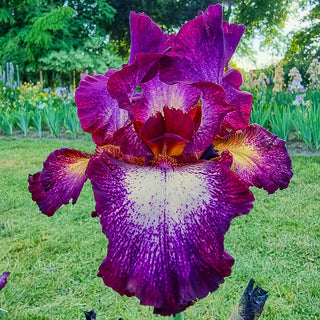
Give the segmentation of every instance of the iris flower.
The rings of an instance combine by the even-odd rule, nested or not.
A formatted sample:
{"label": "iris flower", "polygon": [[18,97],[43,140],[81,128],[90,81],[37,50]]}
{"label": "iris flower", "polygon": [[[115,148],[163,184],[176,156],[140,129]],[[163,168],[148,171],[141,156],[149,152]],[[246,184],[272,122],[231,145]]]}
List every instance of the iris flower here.
{"label": "iris flower", "polygon": [[108,240],[108,253],[97,272],[106,285],[123,295],[138,297],[143,305],[153,306],[155,314],[168,315],[178,313],[218,288],[231,271],[234,260],[224,249],[224,237],[234,217],[246,214],[252,209],[254,198],[249,186],[264,188],[269,194],[287,187],[292,176],[291,162],[283,141],[256,124],[249,125],[252,95],[239,89],[243,81],[238,71],[226,69],[245,29],[243,25],[229,24],[222,21],[222,6],[216,5],[199,14],[197,18],[186,23],[176,35],[167,35],[145,14],[130,13],[131,45],[129,62],[119,70],[108,70],[105,75],[87,76],[80,84],[75,96],[79,119],[83,130],[90,133],[97,149],[93,155],[67,148],[53,151],[44,163],[42,171],[29,176],[29,189],[42,212],[51,217],[61,205],[76,202],[86,179],[91,181],[96,204],[93,216],[99,217],[103,232]]}
{"label": "iris flower", "polygon": [[5,285],[6,285],[8,276],[10,275],[10,272],[8,271],[6,272],[5,272],[1,274],[0,275],[0,290],[2,290]]}

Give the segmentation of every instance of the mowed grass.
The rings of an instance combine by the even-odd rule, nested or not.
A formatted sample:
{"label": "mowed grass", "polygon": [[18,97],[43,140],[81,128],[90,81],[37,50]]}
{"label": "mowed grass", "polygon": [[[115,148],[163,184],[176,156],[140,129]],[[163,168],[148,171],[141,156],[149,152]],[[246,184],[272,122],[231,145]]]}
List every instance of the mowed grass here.
{"label": "mowed grass", "polygon": [[[121,317],[126,320],[137,319],[162,319],[162,317],[152,314],[152,307],[139,306],[139,301],[135,298],[122,297],[104,285],[102,279],[96,276],[99,266],[107,252],[107,241],[102,232],[97,218],[92,218],[90,214],[94,209],[94,201],[90,184],[86,183],[76,206],[63,206],[54,216],[49,218],[39,212],[28,191],[27,177],[29,173],[34,173],[42,169],[42,163],[50,152],[61,147],[68,147],[90,152],[95,151],[92,142],[64,140],[29,140],[0,138],[0,273],[8,270],[12,271],[7,285],[0,293],[0,307],[9,312],[0,314],[0,319],[38,320],[43,319],[67,320],[84,319],[83,311],[94,309],[98,315],[98,320],[116,320]],[[236,260],[232,274],[218,290],[185,311],[185,320],[226,320],[237,303],[250,278],[254,278],[259,286],[269,291],[269,296],[261,319],[320,320],[320,231],[319,226],[320,216],[320,157],[293,157],[294,176],[288,188],[269,196],[264,190],[253,189],[256,199],[254,208],[249,215],[234,219],[231,227],[226,236],[225,248]]]}

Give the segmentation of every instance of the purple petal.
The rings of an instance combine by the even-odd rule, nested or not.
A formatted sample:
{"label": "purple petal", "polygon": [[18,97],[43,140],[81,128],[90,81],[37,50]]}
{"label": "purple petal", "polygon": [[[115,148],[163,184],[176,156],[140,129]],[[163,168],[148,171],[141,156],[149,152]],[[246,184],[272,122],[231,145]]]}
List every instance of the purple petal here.
{"label": "purple petal", "polygon": [[153,116],[158,112],[163,112],[164,107],[168,107],[172,109],[178,109],[186,113],[198,103],[201,96],[200,90],[192,86],[180,83],[175,85],[168,85],[160,81],[158,77],[154,77],[151,81],[141,84],[142,92],[141,98],[135,105],[134,117],[136,121],[145,122],[149,117]]}
{"label": "purple petal", "polygon": [[233,161],[234,169],[241,179],[251,186],[255,186],[259,188],[263,188],[270,194],[275,192],[278,188],[283,189],[287,187],[293,174],[292,171],[291,159],[285,147],[285,141],[272,134],[257,124],[248,126],[246,129],[213,141],[214,147],[219,153],[228,150],[233,156]]}
{"label": "purple petal", "polygon": [[163,112],[164,107],[181,110],[185,113],[187,113],[201,101],[202,113],[200,127],[186,146],[184,153],[192,153],[202,151],[207,148],[218,133],[222,122],[228,112],[232,111],[236,107],[229,105],[226,101],[226,96],[225,92],[221,86],[211,83],[205,82],[195,83],[191,85],[180,83],[169,85],[165,84],[156,77],[154,79],[141,85],[142,91],[140,100],[135,103],[134,115],[135,121],[144,122],[149,118],[159,112]]}
{"label": "purple petal", "polygon": [[134,111],[132,102],[138,97],[136,91],[138,86],[142,83],[154,78],[158,71],[158,66],[159,60],[164,56],[161,54],[148,54],[138,53],[135,60],[131,65],[124,65],[121,70],[113,74],[110,78],[107,85],[108,92],[110,93],[111,97],[117,100],[120,108],[127,110],[132,117]]}
{"label": "purple petal", "polygon": [[8,276],[10,275],[10,272],[7,271],[0,275],[0,290],[3,289],[4,286],[6,285]]}
{"label": "purple petal", "polygon": [[226,93],[226,101],[230,104],[236,106],[236,109],[232,112],[228,113],[224,119],[221,125],[221,131],[218,135],[222,136],[230,133],[230,131],[235,131],[241,129],[245,129],[249,124],[250,117],[251,113],[252,101],[253,97],[251,93],[243,91],[239,89],[242,84],[242,78],[241,73],[236,70],[230,70],[224,74],[221,84],[224,89]]}
{"label": "purple petal", "polygon": [[200,127],[186,146],[184,153],[192,153],[202,151],[208,147],[214,138],[219,133],[221,123],[228,112],[234,110],[234,106],[230,106],[226,101],[226,96],[225,92],[221,86],[212,83],[202,82],[190,85],[179,83],[172,85],[163,84],[157,77],[152,80],[141,85],[143,90],[140,100],[136,102],[135,106],[134,117],[136,121],[145,122],[149,117],[153,116],[158,112],[163,112],[164,107],[181,110],[185,113],[189,112],[200,100],[202,109],[202,115]]}
{"label": "purple petal", "polygon": [[130,14],[131,42],[131,49],[129,61],[128,63],[129,65],[133,63],[137,54],[140,53],[162,53],[166,51],[170,46],[174,36],[170,36],[164,33],[147,15],[143,14],[138,14],[132,11]]}
{"label": "purple petal", "polygon": [[85,173],[89,162],[93,155],[75,150],[64,148],[51,153],[43,164],[43,171],[29,176],[29,190],[32,195],[32,200],[37,203],[41,212],[51,217],[63,204],[68,204],[71,198],[73,199],[72,204],[75,204],[78,198],[84,184],[87,179]]}
{"label": "purple petal", "polygon": [[224,65],[226,66],[234,53],[236,49],[245,30],[245,26],[243,25],[229,24],[227,22],[223,22],[223,27],[225,46],[225,60]]}
{"label": "purple petal", "polygon": [[77,88],[75,98],[78,109],[78,114],[83,130],[92,134],[93,141],[99,146],[110,144],[120,146],[123,153],[131,154],[137,156],[142,156],[150,154],[150,150],[146,147],[135,131],[130,121],[128,111],[118,107],[118,102],[111,97],[107,90],[107,85],[110,76],[114,74],[116,70],[110,70],[103,76],[99,75],[92,77],[86,77],[85,81],[81,81],[78,90]]}
{"label": "purple petal", "polygon": [[184,153],[191,153],[205,150],[211,143],[214,138],[218,133],[220,129],[220,125],[225,117],[230,111],[234,110],[234,106],[229,105],[226,101],[226,96],[225,92],[221,86],[212,83],[204,82],[194,83],[193,86],[201,91],[202,111],[202,117],[200,126],[197,132],[186,146]]}
{"label": "purple petal", "polygon": [[88,168],[87,173],[92,183],[96,204],[96,212],[100,219],[103,231],[109,240],[108,254],[100,267],[98,275],[102,277],[104,282],[122,295],[137,296],[143,305],[155,306],[154,312],[164,315],[175,314],[183,310],[197,299],[205,297],[209,292],[216,290],[226,276],[230,275],[233,259],[223,248],[224,236],[235,216],[248,213],[252,207],[253,196],[244,183],[229,169],[232,161],[230,154],[224,154],[219,162],[208,161],[176,168],[139,167],[110,159],[105,154],[93,159]]}
{"label": "purple petal", "polygon": [[183,26],[174,40],[172,48],[165,58],[161,61],[160,75],[160,79],[167,83],[184,82],[189,83],[201,81],[207,81],[221,84],[224,69],[235,50],[244,31],[244,26],[230,25],[222,22],[223,15],[221,5],[209,6],[205,13],[200,14],[196,19],[190,21]]}
{"label": "purple petal", "polygon": [[93,77],[87,76],[84,81],[81,81],[79,87],[76,91],[75,97],[75,101],[78,108],[78,114],[82,128],[85,131],[91,133],[94,142],[100,146],[112,142],[113,133],[117,131],[120,128],[129,123],[128,112],[119,108],[116,100],[112,99],[107,90],[107,84],[109,77],[117,70],[109,70],[105,76],[97,75]]}
{"label": "purple petal", "polygon": [[153,154],[138,135],[134,128],[132,124],[130,124],[130,125],[120,129],[116,132],[115,133],[113,137],[113,144],[120,147],[121,151],[123,154],[135,156],[140,157],[150,156]]}

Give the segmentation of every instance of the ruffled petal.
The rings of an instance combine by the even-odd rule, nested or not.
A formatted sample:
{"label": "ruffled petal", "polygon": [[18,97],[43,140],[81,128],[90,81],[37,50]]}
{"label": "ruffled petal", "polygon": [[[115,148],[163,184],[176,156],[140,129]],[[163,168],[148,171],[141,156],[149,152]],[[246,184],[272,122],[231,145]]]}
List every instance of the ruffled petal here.
{"label": "ruffled petal", "polygon": [[10,272],[7,271],[0,275],[0,290],[6,285],[8,276],[10,275]]}
{"label": "ruffled petal", "polygon": [[163,61],[161,75],[162,80],[172,83],[180,81],[189,83],[201,81],[207,81],[214,82],[219,84],[223,74],[224,68],[224,38],[222,20],[222,7],[218,5],[216,6],[210,6],[205,13],[200,14],[197,18],[186,23],[180,30],[175,39],[171,49],[167,56]]}
{"label": "ruffled petal", "polygon": [[134,110],[132,102],[138,99],[140,96],[137,91],[137,87],[142,83],[150,80],[155,77],[158,71],[158,64],[160,60],[163,56],[162,54],[148,54],[138,53],[134,62],[130,65],[124,65],[120,71],[114,73],[110,78],[107,85],[108,92],[110,93],[111,97],[117,100],[120,108],[122,108],[128,111],[131,117],[133,116]]}
{"label": "ruffled petal", "polygon": [[72,204],[75,204],[78,198],[84,184],[87,178],[85,173],[89,162],[94,155],[71,149],[62,148],[51,153],[43,164],[43,171],[29,176],[29,190],[32,195],[32,200],[37,203],[41,212],[51,217],[63,204],[68,204],[72,197]]}
{"label": "ruffled petal", "polygon": [[197,131],[186,145],[184,153],[192,153],[202,151],[208,147],[220,130],[220,126],[227,113],[232,111],[236,108],[226,102],[226,95],[224,89],[220,86],[212,83],[204,82],[195,83],[191,85],[180,83],[169,85],[165,84],[156,77],[154,79],[141,85],[142,91],[140,100],[135,103],[134,110],[134,115],[135,121],[144,122],[150,117],[155,115],[158,112],[163,112],[164,108],[168,107],[172,109],[177,109],[187,113],[199,103],[201,106],[201,120]]}
{"label": "ruffled petal", "polygon": [[198,130],[186,146],[184,153],[192,153],[205,150],[211,143],[214,138],[218,133],[220,129],[220,125],[227,114],[236,108],[232,105],[228,104],[226,101],[226,96],[225,92],[221,86],[212,83],[204,82],[194,83],[193,86],[201,91],[202,114],[201,123]]}
{"label": "ruffled petal", "polygon": [[230,104],[237,106],[235,110],[226,115],[221,125],[220,136],[226,135],[233,131],[241,129],[245,129],[249,124],[250,117],[251,113],[252,103],[253,97],[251,93],[243,91],[239,89],[242,84],[242,77],[239,71],[233,69],[225,73],[222,80],[222,86],[226,93],[226,101]]}
{"label": "ruffled petal", "polygon": [[107,84],[109,77],[117,70],[109,70],[105,76],[97,75],[93,77],[87,76],[84,81],[81,81],[79,87],[76,91],[75,100],[78,110],[79,119],[83,130],[87,132],[91,133],[94,142],[100,146],[112,142],[113,134],[120,128],[128,124],[129,120],[127,111],[119,108],[116,100],[111,97],[107,90]]}
{"label": "ruffled petal", "polygon": [[223,29],[225,45],[225,58],[224,65],[226,66],[234,53],[236,49],[245,30],[245,26],[243,25],[230,24],[226,22],[223,22]]}
{"label": "ruffled petal", "polygon": [[116,132],[115,133],[113,137],[113,144],[120,147],[122,153],[129,155],[136,156],[141,156],[143,157],[152,155],[152,152],[150,150],[142,140],[137,133],[132,124],[129,125],[124,127],[120,129]]}
{"label": "ruffled petal", "polygon": [[129,65],[133,63],[137,54],[140,53],[163,53],[169,48],[174,37],[174,35],[170,36],[164,33],[152,20],[152,19],[145,14],[142,13],[138,14],[134,12],[130,12],[130,17],[131,41],[131,48],[129,61],[128,63]]}
{"label": "ruffled petal", "polygon": [[161,62],[160,69],[160,79],[167,83],[183,82],[188,83],[203,81],[207,81],[221,84],[224,69],[229,61],[235,50],[245,29],[242,25],[229,24],[222,21],[223,16],[221,4],[214,6],[209,6],[207,10],[199,15],[196,19],[190,21],[183,26],[177,35],[173,42],[171,50]]}
{"label": "ruffled petal", "polygon": [[202,298],[217,288],[230,273],[233,259],[223,248],[224,236],[235,216],[248,213],[252,207],[253,196],[247,187],[230,168],[232,160],[230,154],[224,154],[219,162],[205,161],[196,164],[175,168],[141,167],[123,163],[109,158],[103,154],[90,162],[87,172],[92,184],[96,203],[96,214],[99,216],[103,231],[109,240],[108,254],[100,267],[98,275],[103,278],[104,282],[122,295],[137,296],[143,305],[155,306],[154,312],[164,315],[176,314],[190,305],[198,298]]}
{"label": "ruffled petal", "polygon": [[235,170],[239,177],[249,185],[264,189],[270,194],[275,192],[278,188],[283,189],[287,187],[293,174],[292,171],[291,159],[285,147],[285,141],[272,134],[257,124],[248,126],[246,129],[213,141],[214,148],[220,153],[227,150],[233,155],[233,165]]}
{"label": "ruffled petal", "polygon": [[167,85],[159,80],[158,75],[150,81],[141,84],[142,91],[141,98],[135,105],[134,118],[136,121],[145,122],[149,117],[153,116],[158,112],[162,112],[165,106],[173,109],[178,109],[186,113],[198,103],[201,96],[200,90],[192,86],[181,83],[173,85]]}

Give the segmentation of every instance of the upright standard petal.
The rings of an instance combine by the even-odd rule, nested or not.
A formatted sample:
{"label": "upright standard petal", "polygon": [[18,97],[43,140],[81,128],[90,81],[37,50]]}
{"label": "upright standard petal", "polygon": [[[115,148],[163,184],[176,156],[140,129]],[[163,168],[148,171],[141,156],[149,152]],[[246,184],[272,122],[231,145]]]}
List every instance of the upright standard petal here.
{"label": "upright standard petal", "polygon": [[119,107],[128,111],[130,116],[132,117],[134,112],[133,103],[131,103],[140,97],[137,93],[137,87],[139,87],[141,83],[146,82],[150,80],[155,77],[158,71],[158,64],[160,60],[163,56],[162,54],[148,54],[138,53],[135,60],[131,65],[124,65],[121,70],[113,74],[108,82],[107,87],[108,91],[113,99],[117,100]]}
{"label": "upright standard petal", "polygon": [[181,29],[174,40],[170,51],[162,61],[160,71],[160,79],[167,83],[184,82],[189,83],[201,81],[207,81],[221,84],[224,69],[229,61],[235,50],[245,29],[242,25],[229,24],[221,21],[223,17],[222,8],[219,4],[215,6],[210,6],[205,12],[200,14],[197,18],[186,23]]}
{"label": "upright standard petal", "polygon": [[197,299],[205,297],[208,293],[216,289],[230,273],[233,259],[223,248],[224,235],[228,229],[231,221],[235,216],[248,213],[252,207],[253,196],[246,186],[229,168],[232,159],[227,155],[223,155],[220,162],[207,161],[177,168],[142,167],[121,163],[117,160],[111,160],[105,154],[93,159],[88,168],[87,173],[92,183],[96,204],[96,212],[100,219],[103,231],[109,240],[108,254],[100,267],[98,275],[102,277],[104,282],[122,295],[137,296],[143,305],[155,306],[154,312],[164,315],[175,314],[182,311]]}
{"label": "upright standard petal", "polygon": [[232,105],[228,104],[226,100],[226,96],[225,92],[222,87],[213,83],[205,82],[199,82],[192,85],[201,91],[201,96],[202,114],[201,123],[198,130],[186,146],[185,153],[191,153],[205,150],[211,143],[214,138],[218,133],[222,122],[228,113],[234,110],[236,108]]}
{"label": "upright standard petal", "polygon": [[233,165],[235,170],[239,177],[249,185],[264,189],[270,194],[275,192],[278,188],[283,189],[287,187],[293,174],[292,171],[291,159],[285,147],[285,141],[272,134],[265,129],[258,125],[254,124],[245,129],[213,141],[214,148],[220,153],[227,150],[233,155]]}
{"label": "upright standard petal", "polygon": [[224,62],[224,66],[227,66],[228,63],[234,53],[236,49],[245,30],[245,26],[243,25],[230,24],[226,22],[223,22],[223,27],[225,46],[225,52],[224,56],[225,58]]}
{"label": "upright standard petal", "polygon": [[222,123],[219,135],[223,136],[240,129],[245,129],[249,124],[250,117],[251,113],[252,103],[253,97],[251,93],[243,91],[239,89],[242,84],[242,77],[239,71],[232,69],[225,73],[222,79],[222,86],[226,93],[226,101],[230,104],[236,106],[235,110],[226,115]]}
{"label": "upright standard petal", "polygon": [[201,118],[199,115],[199,125],[186,144],[185,153],[192,153],[202,151],[209,145],[220,130],[220,126],[227,113],[232,111],[236,108],[226,102],[226,96],[225,92],[221,86],[207,82],[201,82],[190,85],[180,83],[169,85],[162,82],[156,77],[152,80],[141,85],[142,90],[141,97],[135,104],[134,109],[134,118],[136,122],[146,122],[148,118],[155,116],[157,112],[163,113],[164,109],[168,107],[172,109],[177,109],[187,113],[200,107],[201,113]]}
{"label": "upright standard petal", "polygon": [[145,83],[141,84],[142,91],[141,94],[141,98],[136,103],[134,109],[134,117],[135,121],[144,122],[150,117],[155,115],[158,112],[163,112],[164,107],[181,110],[185,113],[189,112],[191,108],[198,104],[199,100],[201,97],[201,90],[186,84],[180,83],[173,85],[169,85],[164,83],[159,80],[158,75],[151,80]]}
{"label": "upright standard petal", "polygon": [[129,65],[133,63],[137,54],[140,53],[164,53],[169,48],[174,37],[174,35],[170,36],[164,33],[152,20],[152,19],[145,14],[142,13],[138,14],[132,11],[130,14],[131,46],[130,56],[128,64]]}
{"label": "upright standard petal", "polygon": [[4,286],[6,285],[8,276],[10,275],[10,272],[7,271],[0,275],[0,290],[3,289]]}
{"label": "upright standard petal", "polygon": [[200,14],[197,18],[186,23],[178,33],[172,45],[172,48],[164,60],[162,66],[161,79],[167,82],[173,83],[179,81],[190,83],[201,81],[207,81],[214,82],[219,84],[223,74],[224,68],[224,37],[222,19],[222,7],[218,5],[216,6],[210,6],[205,13]]}
{"label": "upright standard petal", "polygon": [[105,76],[99,75],[93,76],[95,77],[87,76],[84,80],[80,82],[79,86],[76,91],[75,100],[78,110],[78,114],[82,129],[87,132],[91,133],[94,142],[100,146],[111,142],[114,134],[117,130],[129,123],[128,111],[119,108],[117,101],[111,97],[107,90],[107,83],[110,76],[117,70],[110,70]]}
{"label": "upright standard petal", "polygon": [[87,178],[85,173],[89,162],[94,155],[71,149],[64,148],[51,153],[43,164],[43,171],[29,176],[29,190],[32,195],[32,200],[37,203],[41,212],[51,217],[58,209],[61,205],[69,203],[70,199],[73,199],[72,204],[75,204],[78,198],[84,184]]}

